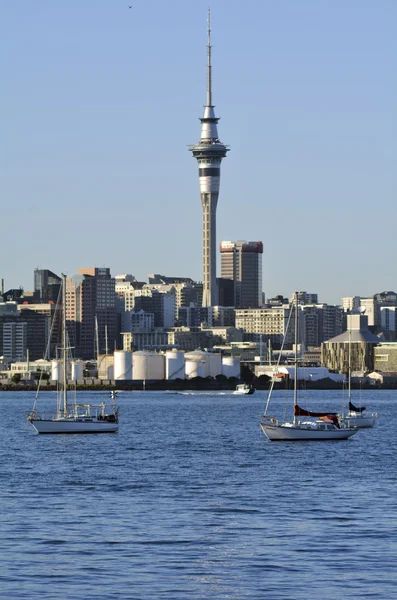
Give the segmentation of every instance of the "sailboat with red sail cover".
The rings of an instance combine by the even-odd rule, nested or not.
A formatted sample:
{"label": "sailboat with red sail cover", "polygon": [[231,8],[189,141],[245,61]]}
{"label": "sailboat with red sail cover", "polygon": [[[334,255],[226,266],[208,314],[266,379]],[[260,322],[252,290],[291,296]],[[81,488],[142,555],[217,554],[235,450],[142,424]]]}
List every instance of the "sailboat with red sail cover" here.
{"label": "sailboat with red sail cover", "polygon": [[273,385],[272,383],[264,413],[261,418],[260,425],[263,432],[270,441],[305,441],[314,440],[318,441],[345,440],[357,433],[358,429],[353,427],[346,426],[340,423],[338,417],[337,413],[329,412],[315,412],[306,410],[300,407],[297,402],[297,368],[298,358],[297,354],[298,340],[298,293],[295,294],[295,349],[294,372],[293,417],[290,422],[282,422],[272,417],[268,416],[268,411]]}

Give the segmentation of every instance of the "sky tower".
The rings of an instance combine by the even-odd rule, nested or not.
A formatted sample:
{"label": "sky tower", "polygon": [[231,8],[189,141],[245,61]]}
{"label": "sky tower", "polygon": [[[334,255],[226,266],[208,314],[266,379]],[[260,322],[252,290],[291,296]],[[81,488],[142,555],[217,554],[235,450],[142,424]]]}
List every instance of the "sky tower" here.
{"label": "sky tower", "polygon": [[203,213],[203,307],[217,305],[216,284],[216,212],[220,182],[220,168],[222,159],[226,156],[228,149],[218,138],[217,125],[219,118],[215,117],[214,107],[212,103],[211,51],[211,37],[210,8],[208,14],[207,75],[207,95],[203,118],[201,118],[201,134],[199,142],[189,148],[193,155],[197,159],[199,170],[199,182]]}

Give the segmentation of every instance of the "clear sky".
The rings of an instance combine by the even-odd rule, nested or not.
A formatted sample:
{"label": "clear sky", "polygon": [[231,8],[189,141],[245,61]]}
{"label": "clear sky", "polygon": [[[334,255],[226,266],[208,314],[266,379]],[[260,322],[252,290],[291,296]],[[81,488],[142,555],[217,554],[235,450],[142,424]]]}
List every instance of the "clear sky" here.
{"label": "clear sky", "polygon": [[[187,147],[198,140],[206,86],[206,23],[208,2],[185,0],[36,0],[0,1],[0,29],[2,93],[0,99],[2,119],[0,236],[2,247],[0,269],[6,288],[22,286],[28,290],[33,288],[33,270],[37,267],[73,275],[80,266],[108,266],[114,274],[127,272],[144,281],[151,272],[202,279],[202,231],[197,166]],[[212,0],[213,94],[221,140],[232,148],[222,165],[221,187],[217,215],[218,240],[263,240],[263,285],[267,298],[279,293],[290,296],[295,289],[318,293],[320,301],[338,303],[343,295],[371,295],[389,288],[397,291],[396,260],[397,124],[397,1],[389,0]]]}

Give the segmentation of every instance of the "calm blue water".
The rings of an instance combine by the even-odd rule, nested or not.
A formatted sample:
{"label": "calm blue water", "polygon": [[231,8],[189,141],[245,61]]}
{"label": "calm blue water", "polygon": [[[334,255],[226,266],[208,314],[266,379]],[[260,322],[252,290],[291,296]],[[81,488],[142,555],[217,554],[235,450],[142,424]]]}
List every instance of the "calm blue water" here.
{"label": "calm blue water", "polygon": [[[119,434],[82,436],[38,436],[25,426],[25,412],[32,407],[32,393],[0,393],[2,419],[0,513],[0,595],[1,599],[102,600],[289,599],[397,599],[397,471],[396,467],[397,391],[362,392],[364,403],[381,414],[376,426],[342,442],[269,443],[259,430],[259,415],[265,404],[265,391],[244,398],[226,393],[169,393],[135,392],[119,394],[121,425]],[[301,403],[308,408],[340,409],[340,393],[311,391]],[[273,404],[278,415],[284,405],[285,392],[275,392]],[[53,393],[42,394],[41,409],[53,404]],[[84,401],[98,400],[98,394],[82,393]]]}

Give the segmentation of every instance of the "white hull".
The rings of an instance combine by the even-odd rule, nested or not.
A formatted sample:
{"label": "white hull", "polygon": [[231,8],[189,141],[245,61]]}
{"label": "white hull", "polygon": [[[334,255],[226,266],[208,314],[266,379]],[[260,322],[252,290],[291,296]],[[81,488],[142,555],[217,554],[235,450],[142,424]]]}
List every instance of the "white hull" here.
{"label": "white hull", "polygon": [[255,389],[251,386],[248,384],[238,384],[236,388],[234,392],[233,391],[234,394],[251,395],[254,393]]}
{"label": "white hull", "polygon": [[261,423],[260,425],[262,430],[270,441],[320,441],[345,440],[357,433],[357,429],[351,428],[346,428],[327,430],[321,430],[309,426],[297,425],[295,426],[290,424],[284,425],[276,425]]}
{"label": "white hull", "polygon": [[114,423],[94,420],[90,421],[70,419],[29,419],[30,422],[39,434],[52,434],[101,433],[112,433],[118,431],[118,423]]}
{"label": "white hull", "polygon": [[372,427],[376,424],[377,415],[375,414],[361,415],[363,414],[349,414],[341,419],[348,427],[363,428],[367,428]]}

